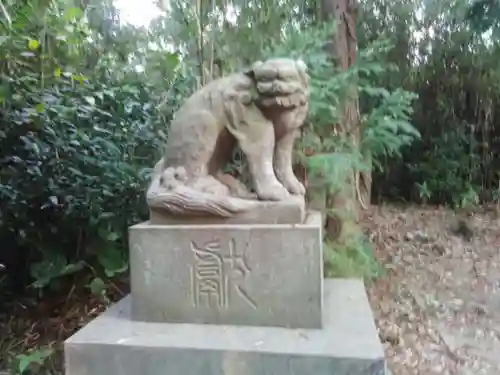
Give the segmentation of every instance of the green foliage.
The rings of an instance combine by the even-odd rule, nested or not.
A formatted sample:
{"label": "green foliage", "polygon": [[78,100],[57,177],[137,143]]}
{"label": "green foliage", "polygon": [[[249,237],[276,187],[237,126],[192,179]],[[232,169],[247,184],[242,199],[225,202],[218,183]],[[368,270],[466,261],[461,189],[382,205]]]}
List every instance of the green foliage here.
{"label": "green foliage", "polygon": [[[73,252],[64,251],[70,259],[84,250],[85,242],[78,243],[78,238],[92,238],[95,243],[94,251],[102,251],[120,241],[129,224],[144,216],[144,204],[141,192],[145,185],[147,176],[145,167],[150,167],[161,144],[154,128],[159,126],[152,105],[140,97],[147,95],[144,88],[127,85],[113,87],[87,83],[75,85],[68,80],[64,80],[50,90],[39,91],[32,87],[24,88],[21,82],[11,81],[9,92],[16,93],[6,99],[9,106],[8,111],[3,117],[6,124],[3,128],[2,167],[0,193],[2,205],[2,226],[7,232],[4,236],[18,239],[17,246],[30,248],[46,256],[58,254],[64,248],[74,248]],[[18,102],[14,95],[32,99],[31,103],[24,100]]]}
{"label": "green foliage", "polygon": [[103,279],[99,277],[96,277],[92,279],[88,285],[88,287],[92,294],[93,295],[107,301],[106,290],[107,292],[107,284]]}
{"label": "green foliage", "polygon": [[[424,2],[405,0],[398,2],[378,0],[372,2],[362,2],[359,41],[362,49],[381,36],[390,35],[396,47],[388,54],[388,63],[399,66],[399,72],[388,72],[376,78],[381,86],[396,89],[402,87],[419,95],[413,106],[412,122],[421,134],[421,139],[402,149],[402,158],[388,158],[384,161],[385,171],[374,173],[374,186],[380,195],[388,199],[423,199],[430,203],[443,203],[460,206],[462,201],[476,200],[471,196],[490,197],[497,187],[500,176],[500,134],[498,126],[500,91],[499,40],[494,27],[489,30],[475,28],[467,19],[472,2],[464,0],[434,0]],[[491,6],[488,11],[492,17],[499,2],[474,1],[473,8],[477,10],[484,6]]]}
{"label": "green foliage", "polygon": [[460,129],[446,133],[442,136],[433,138],[435,146],[422,154],[418,164],[411,166],[411,170],[420,177],[419,180],[424,182],[417,184],[424,190],[428,200],[433,201],[442,201],[449,202],[456,206],[460,206],[465,197],[471,195],[471,191],[480,191],[480,186],[474,184],[480,172],[480,161],[478,156],[470,153],[471,141],[473,148],[475,140],[471,138]]}
{"label": "green foliage", "polygon": [[[373,85],[374,78],[389,71],[398,71],[394,65],[384,65],[384,59],[394,46],[387,39],[377,40],[360,52],[357,62],[347,71],[339,71],[324,48],[325,43],[335,31],[335,25],[324,23],[306,30],[298,30],[292,26],[285,32],[286,38],[277,45],[271,44],[264,51],[264,56],[288,56],[302,59],[309,67],[311,89],[309,122],[298,145],[297,159],[308,167],[310,179],[314,185],[325,185],[330,192],[338,191],[345,186],[347,176],[353,170],[365,171],[372,167],[365,162],[364,155],[371,155],[373,164],[381,170],[387,157],[401,156],[401,149],[420,137],[419,132],[411,125],[412,103],[418,97],[413,93],[399,88],[391,91],[385,88]],[[350,92],[352,85],[356,85],[362,100],[369,103],[362,115],[363,128],[359,149],[353,145],[342,132],[334,133],[332,124],[342,123],[342,101]]]}
{"label": "green foliage", "polygon": [[73,263],[69,263],[64,255],[53,253],[51,254],[47,254],[41,261],[30,264],[30,273],[34,281],[31,286],[38,289],[43,289],[56,279],[68,275],[74,274],[83,269],[85,265],[83,262]]}
{"label": "green foliage", "polygon": [[[152,81],[124,64],[115,75],[120,59],[116,50],[103,55],[100,44],[89,44],[88,37],[96,34],[90,27],[85,12],[78,8],[52,3],[48,6],[20,5],[10,7],[10,22],[0,23],[4,34],[0,48],[1,55],[9,58],[0,64],[0,125],[0,263],[4,264],[12,282],[22,284],[31,279],[31,286],[41,291],[55,280],[79,272],[89,264],[99,264],[107,276],[112,277],[127,270],[126,247],[127,226],[147,216],[144,193],[150,168],[158,158],[164,141],[161,136],[165,124],[179,101],[183,85],[182,77],[174,73],[163,77],[163,83],[178,81],[176,90],[163,89],[158,80]],[[170,55],[164,57],[171,68],[180,63]],[[134,40],[120,50],[137,48]],[[162,105],[168,95],[168,108]],[[29,27],[20,28],[24,21]]]}
{"label": "green foliage", "polygon": [[385,274],[385,270],[381,264],[374,257],[372,244],[364,238],[359,238],[353,237],[347,243],[341,246],[335,243],[324,243],[325,265],[325,271],[326,277],[355,278],[361,278],[370,281],[382,276]]}
{"label": "green foliage", "polygon": [[471,24],[474,29],[483,32],[493,27],[498,27],[500,24],[500,2],[497,0],[475,0],[472,4],[468,9],[466,14],[466,18]]}
{"label": "green foliage", "polygon": [[20,354],[16,356],[17,367],[13,373],[20,375],[24,374],[29,371],[33,371],[42,366],[45,362],[54,352],[53,348],[48,347],[44,347],[33,350],[26,354]]}
{"label": "green foliage", "polygon": [[411,123],[412,103],[418,96],[411,92],[398,89],[391,93],[385,89],[373,90],[369,88],[363,88],[363,92],[369,95],[380,95],[380,105],[371,112],[365,119],[365,129],[361,143],[361,151],[371,154],[373,159],[374,166],[382,171],[386,158],[397,157],[401,157],[401,150],[405,147],[411,145],[413,141],[420,138],[420,134]]}

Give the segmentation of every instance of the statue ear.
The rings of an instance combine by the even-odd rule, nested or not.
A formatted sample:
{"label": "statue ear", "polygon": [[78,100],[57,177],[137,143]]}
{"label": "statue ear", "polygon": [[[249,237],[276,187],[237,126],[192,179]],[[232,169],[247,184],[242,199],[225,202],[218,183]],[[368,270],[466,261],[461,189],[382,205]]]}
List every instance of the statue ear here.
{"label": "statue ear", "polygon": [[252,67],[247,67],[243,69],[242,73],[247,76],[252,77],[253,77],[254,72],[253,71]]}
{"label": "statue ear", "polygon": [[259,60],[259,61],[254,62],[252,65],[252,70],[258,69],[260,67],[264,64],[263,62]]}
{"label": "statue ear", "polygon": [[255,62],[250,66],[243,70],[243,73],[248,76],[253,77],[254,77],[255,73],[254,71],[264,64],[263,63],[261,60]]}
{"label": "statue ear", "polygon": [[296,67],[303,84],[308,85],[310,81],[310,77],[308,73],[308,68],[306,64],[303,60],[299,59],[295,61],[295,65]]}
{"label": "statue ear", "polygon": [[306,64],[303,60],[299,59],[297,60],[296,61],[296,65],[299,70],[305,72],[303,73],[307,73],[308,68]]}

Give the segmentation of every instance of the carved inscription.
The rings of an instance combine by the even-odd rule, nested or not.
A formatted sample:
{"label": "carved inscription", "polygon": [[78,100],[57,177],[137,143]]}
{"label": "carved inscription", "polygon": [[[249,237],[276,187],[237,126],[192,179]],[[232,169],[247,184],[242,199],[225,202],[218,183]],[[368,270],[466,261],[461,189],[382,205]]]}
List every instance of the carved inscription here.
{"label": "carved inscription", "polygon": [[251,271],[245,258],[245,254],[237,254],[235,244],[235,240],[231,239],[227,244],[226,250],[227,254],[223,254],[223,250],[220,240],[217,239],[200,245],[192,240],[190,244],[190,249],[194,257],[194,264],[191,268],[191,275],[193,304],[197,307],[204,306],[212,308],[228,308],[231,301],[231,287],[251,307],[256,309],[258,305],[239,282],[248,275]]}
{"label": "carved inscription", "polygon": [[210,307],[218,306],[219,307],[227,307],[228,299],[227,286],[224,265],[224,261],[220,253],[220,243],[216,241],[209,242],[200,247],[192,241],[191,244],[191,250],[195,259],[194,265],[191,272],[193,301],[196,307],[204,304]]}

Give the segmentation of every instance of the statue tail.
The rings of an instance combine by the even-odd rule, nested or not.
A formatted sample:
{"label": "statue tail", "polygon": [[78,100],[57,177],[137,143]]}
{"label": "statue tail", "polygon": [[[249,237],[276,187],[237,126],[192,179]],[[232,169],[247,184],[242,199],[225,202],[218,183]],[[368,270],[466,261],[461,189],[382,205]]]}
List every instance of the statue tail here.
{"label": "statue tail", "polygon": [[183,186],[168,192],[148,192],[147,197],[147,203],[152,209],[156,209],[165,213],[178,216],[212,216],[228,218],[255,207],[257,202],[229,196],[222,196],[200,192],[188,187]]}
{"label": "statue tail", "polygon": [[151,208],[167,214],[179,216],[211,216],[228,218],[256,207],[258,201],[244,199],[222,194],[214,194],[198,190],[187,186],[171,177],[172,171],[170,167],[167,171],[169,189],[162,188],[160,181],[164,180],[165,172],[161,173],[162,164],[161,160],[155,167],[154,175],[146,196],[148,205]]}

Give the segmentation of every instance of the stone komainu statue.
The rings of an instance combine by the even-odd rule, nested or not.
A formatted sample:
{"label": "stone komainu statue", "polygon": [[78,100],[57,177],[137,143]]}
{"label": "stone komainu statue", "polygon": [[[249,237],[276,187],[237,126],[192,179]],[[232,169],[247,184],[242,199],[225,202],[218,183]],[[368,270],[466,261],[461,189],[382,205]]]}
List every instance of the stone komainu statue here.
{"label": "stone komainu statue", "polygon": [[[254,63],[251,69],[212,81],[188,98],[175,115],[170,127],[164,157],[156,164],[146,199],[150,208],[174,215],[195,216],[206,215],[228,217],[255,207],[259,200],[283,200],[292,195],[305,195],[305,188],[297,179],[292,170],[292,150],[294,142],[307,115],[309,91],[309,79],[304,62],[283,58],[277,58]],[[258,199],[251,199],[243,184],[230,176],[222,173],[222,169],[230,160],[237,144],[247,158],[256,193]]]}

